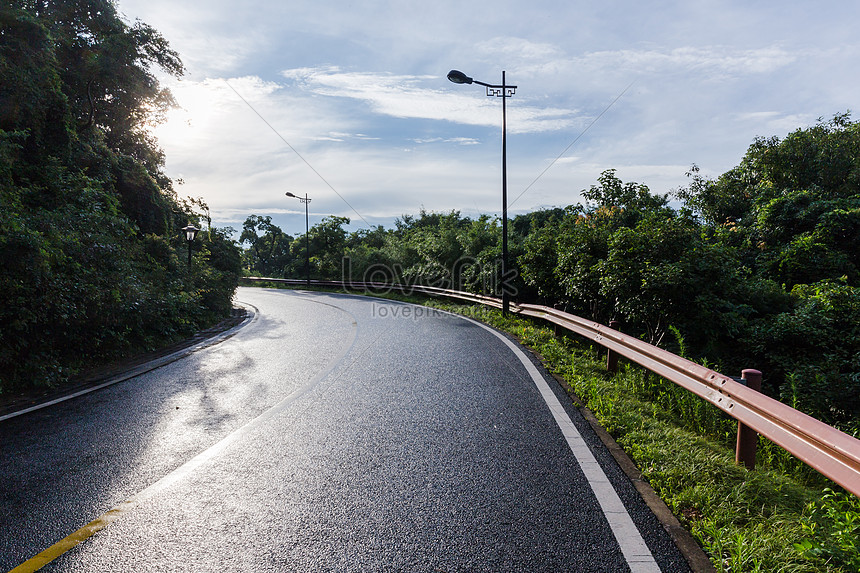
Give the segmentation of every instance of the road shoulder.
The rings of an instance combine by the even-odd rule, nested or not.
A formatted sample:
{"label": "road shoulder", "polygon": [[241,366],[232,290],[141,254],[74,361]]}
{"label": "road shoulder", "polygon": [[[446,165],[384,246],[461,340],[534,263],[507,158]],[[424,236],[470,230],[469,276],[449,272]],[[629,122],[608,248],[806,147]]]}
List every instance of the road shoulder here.
{"label": "road shoulder", "polygon": [[41,388],[0,396],[0,422],[57,403],[124,381],[177,360],[194,352],[225,340],[251,321],[255,315],[253,309],[244,306],[233,308],[230,317],[207,329],[197,332],[194,336],[156,350],[112,362],[86,371],[74,377],[67,383],[58,388]]}

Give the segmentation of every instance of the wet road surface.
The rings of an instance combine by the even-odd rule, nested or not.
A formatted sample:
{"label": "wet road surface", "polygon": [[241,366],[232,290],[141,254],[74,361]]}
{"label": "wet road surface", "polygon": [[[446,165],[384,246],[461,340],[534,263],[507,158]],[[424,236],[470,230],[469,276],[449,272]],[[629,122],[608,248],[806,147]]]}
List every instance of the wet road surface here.
{"label": "wet road surface", "polygon": [[254,310],[254,320],[225,341],[121,384],[0,423],[0,571],[17,566],[114,508],[112,524],[51,561],[43,571],[688,571],[687,564],[629,482],[552,379],[535,370],[535,360],[518,356],[504,337],[469,320],[406,304],[346,295],[240,288],[236,298]]}

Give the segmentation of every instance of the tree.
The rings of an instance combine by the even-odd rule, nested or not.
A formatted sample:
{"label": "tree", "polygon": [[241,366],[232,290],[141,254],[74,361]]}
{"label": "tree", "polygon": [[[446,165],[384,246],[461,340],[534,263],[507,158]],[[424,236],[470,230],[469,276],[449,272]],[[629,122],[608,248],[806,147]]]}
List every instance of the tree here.
{"label": "tree", "polygon": [[702,179],[696,173],[690,186],[676,194],[722,240],[742,248],[741,261],[758,275],[784,283],[788,287],[846,276],[851,285],[860,285],[860,166],[860,124],[850,122],[850,115],[845,113],[806,129],[798,129],[782,140],[776,137],[756,139],[738,166],[713,181]]}
{"label": "tree", "polygon": [[350,234],[347,240],[345,256],[348,260],[342,270],[343,280],[350,280],[362,282],[373,282],[394,283],[402,281],[402,266],[396,255],[392,258],[392,249],[389,248],[391,239],[391,232],[385,230],[383,226],[379,225],[370,229],[360,229]]}
{"label": "tree", "polygon": [[249,248],[244,252],[244,267],[249,271],[262,276],[279,278],[285,276],[285,270],[292,264],[295,257],[291,252],[292,237],[286,234],[276,225],[272,223],[271,217],[265,216],[250,215],[244,222],[239,241],[243,244],[249,244]]}
{"label": "tree", "polygon": [[[619,312],[631,319],[630,309],[619,299],[624,297],[605,284],[610,270],[617,287],[627,282],[620,279],[621,274],[628,271],[639,261],[615,254],[612,263],[608,262],[614,242],[616,250],[623,250],[632,238],[632,234],[643,220],[653,222],[674,217],[666,196],[653,195],[645,185],[631,182],[625,183],[618,179],[614,170],[606,170],[598,179],[598,184],[583,192],[583,197],[588,201],[587,206],[569,206],[565,211],[563,222],[555,228],[557,260],[552,277],[564,291],[564,304],[573,310],[597,320],[607,321]],[[543,245],[543,255],[536,253],[531,257],[531,266],[524,270],[528,277],[548,276],[546,269],[539,270],[542,263],[545,268],[548,246]],[[552,286],[544,286],[541,292],[550,293],[554,290]],[[635,285],[628,285],[627,293],[632,294]],[[628,243],[622,242],[623,234]],[[628,310],[623,312],[619,304]]]}
{"label": "tree", "polygon": [[155,30],[139,23],[130,28],[119,19],[113,3],[106,0],[12,1],[0,8],[0,192],[0,298],[0,393],[20,386],[57,384],[79,368],[132,351],[153,348],[209,325],[229,311],[237,280],[237,247],[217,230],[203,241],[191,267],[176,255],[187,247],[177,231],[189,221],[199,223],[199,215],[177,203],[168,179],[161,171],[163,155],[145,130],[170,104],[169,92],[161,89],[150,68],[156,66],[169,74],[182,74],[181,62]]}
{"label": "tree", "polygon": [[646,342],[656,345],[661,344],[670,327],[699,314],[698,299],[704,293],[695,287],[702,287],[698,280],[700,270],[694,264],[704,247],[700,239],[698,228],[682,218],[655,214],[643,217],[634,227],[623,227],[614,232],[609,240],[607,256],[598,264],[600,291],[605,300],[615,298],[614,311],[626,325],[643,328]]}
{"label": "tree", "polygon": [[843,280],[825,280],[818,283],[794,286],[791,293],[795,301],[794,308],[759,323],[750,341],[757,355],[764,359],[763,365],[779,383],[779,395],[783,401],[826,422],[853,432],[860,429],[860,327],[860,288],[850,286]]}
{"label": "tree", "polygon": [[660,213],[669,216],[673,211],[668,204],[668,195],[654,195],[646,185],[633,182],[623,183],[615,174],[615,169],[610,169],[603,172],[598,179],[599,185],[593,185],[582,193],[590,208],[585,212],[592,213],[599,209],[605,209],[616,210],[618,215],[613,224],[618,227],[632,227],[642,217],[652,213]]}
{"label": "tree", "polygon": [[150,169],[160,164],[161,154],[146,132],[146,126],[159,121],[174,103],[169,90],[161,88],[151,69],[155,66],[170,75],[178,77],[184,74],[184,67],[176,52],[171,50],[166,40],[153,28],[139,21],[129,27],[119,18],[113,0],[50,0],[33,4],[40,20],[50,22],[63,87],[80,132],[96,126],[104,133],[108,147],[119,153],[132,156]]}
{"label": "tree", "polygon": [[556,278],[556,269],[559,264],[559,257],[561,253],[559,240],[562,234],[560,221],[556,220],[532,230],[521,242],[521,253],[517,258],[518,267],[524,282],[545,304],[554,305],[565,298],[564,289]]}
{"label": "tree", "polygon": [[[311,271],[322,279],[340,279],[342,271],[343,259],[346,253],[348,231],[342,228],[350,222],[349,218],[337,216],[324,217],[321,222],[311,227],[309,231]],[[301,237],[294,242],[293,254],[297,260],[305,261],[305,240]]]}

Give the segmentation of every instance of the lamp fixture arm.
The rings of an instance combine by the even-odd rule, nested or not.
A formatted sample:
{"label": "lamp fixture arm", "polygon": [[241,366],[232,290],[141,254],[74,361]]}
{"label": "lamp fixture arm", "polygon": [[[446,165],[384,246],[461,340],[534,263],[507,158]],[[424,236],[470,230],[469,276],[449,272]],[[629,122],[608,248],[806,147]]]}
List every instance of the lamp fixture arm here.
{"label": "lamp fixture arm", "polygon": [[516,90],[517,86],[515,85],[507,85],[509,84],[501,85],[497,85],[485,83],[477,80],[473,80],[473,83],[483,86],[489,89],[497,89]]}

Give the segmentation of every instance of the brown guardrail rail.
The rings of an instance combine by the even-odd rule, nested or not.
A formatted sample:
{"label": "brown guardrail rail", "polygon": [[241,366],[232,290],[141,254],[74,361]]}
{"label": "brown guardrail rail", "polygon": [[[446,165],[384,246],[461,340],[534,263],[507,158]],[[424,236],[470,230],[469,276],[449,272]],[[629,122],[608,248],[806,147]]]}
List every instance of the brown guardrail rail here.
{"label": "brown guardrail rail", "polygon": [[541,318],[590,339],[703,398],[738,421],[751,428],[856,495],[860,496],[860,441],[787,405],[737,382],[729,377],[603,325],[550,308],[536,305],[522,304],[518,306],[519,314]]}
{"label": "brown guardrail rail", "polygon": [[[802,461],[855,495],[860,496],[860,440],[744,385],[727,376],[601,324],[545,306],[526,304],[511,304],[511,312],[544,320],[593,341],[680,386],[709,402],[745,426],[764,436]],[[478,294],[418,285],[397,285],[376,283],[331,281],[312,281],[311,285],[359,290],[395,290],[409,293],[413,292],[459,299],[501,308],[501,299]],[[278,282],[299,286],[307,284],[304,280],[245,277],[245,280]]]}

